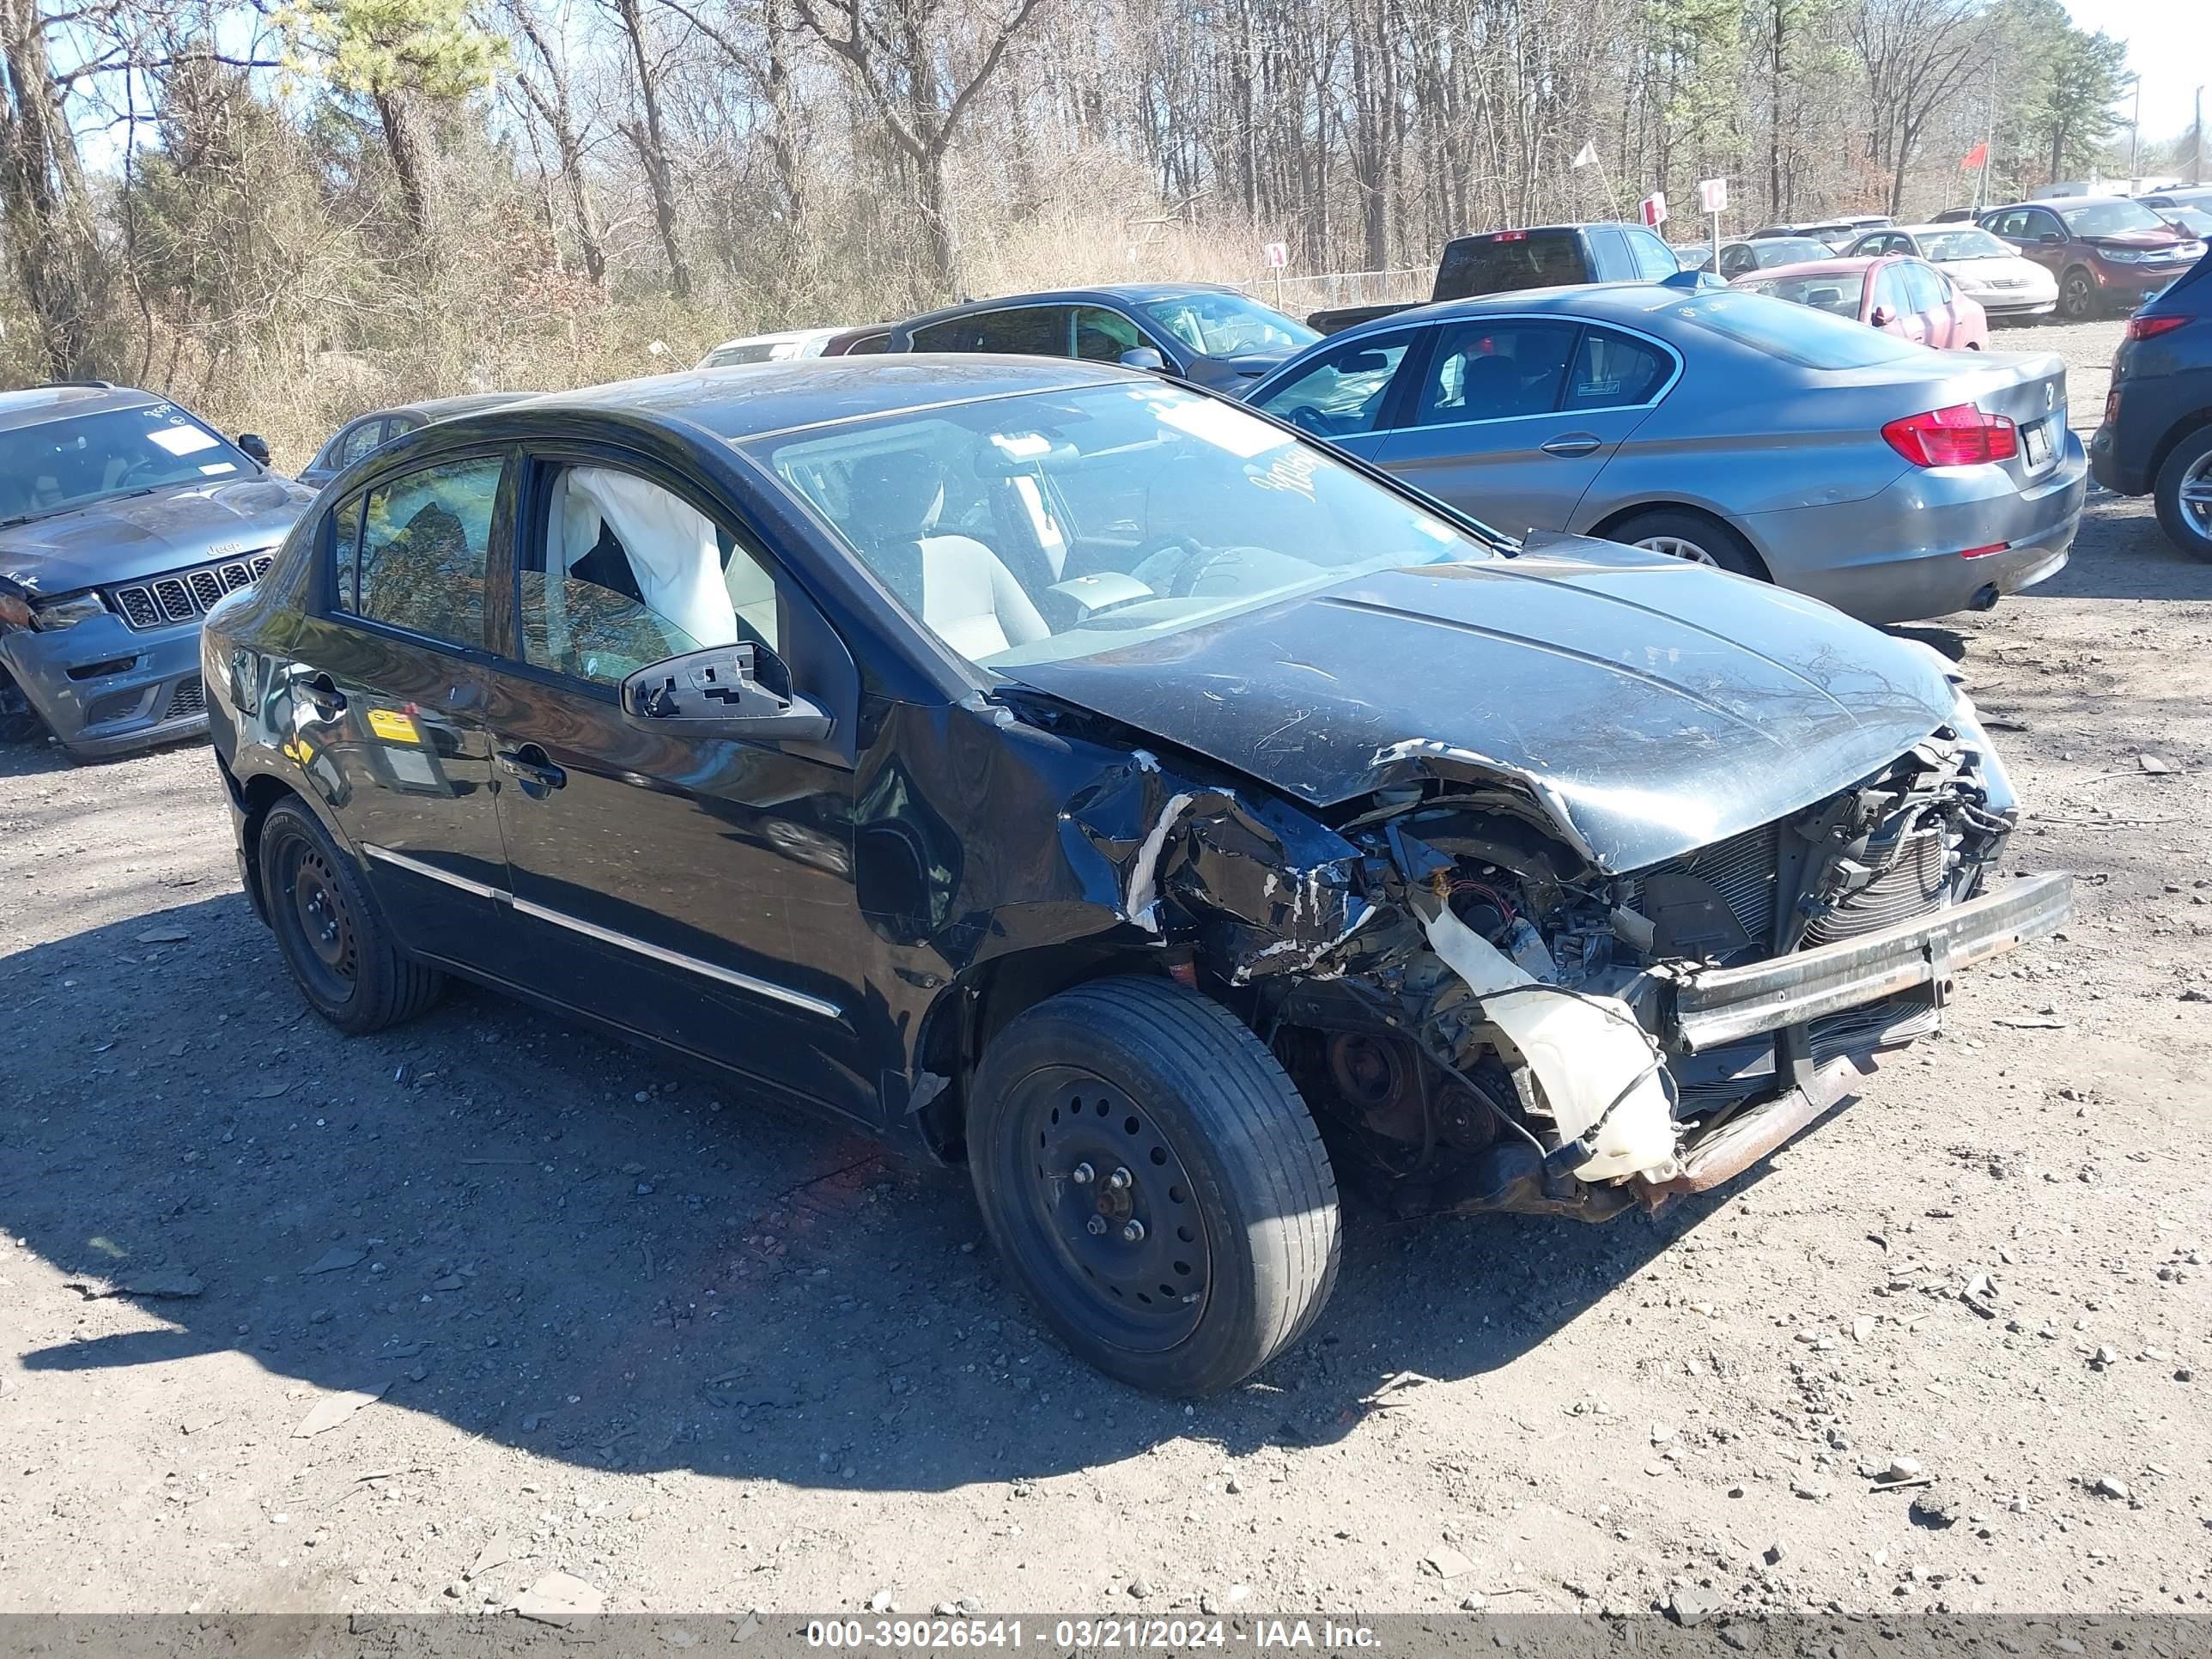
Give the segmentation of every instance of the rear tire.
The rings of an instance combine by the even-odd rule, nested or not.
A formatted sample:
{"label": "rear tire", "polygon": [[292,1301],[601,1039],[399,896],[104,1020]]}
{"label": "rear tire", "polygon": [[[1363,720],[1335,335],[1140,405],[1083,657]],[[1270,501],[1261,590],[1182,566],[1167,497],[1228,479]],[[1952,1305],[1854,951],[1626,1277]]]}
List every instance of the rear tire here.
{"label": "rear tire", "polygon": [[1182,1397],[1212,1395],[1233,1387],[1303,1336],[1326,1303],[1339,1267],[1340,1223],[1334,1173],[1310,1113],[1269,1049],[1221,1006],[1164,980],[1120,975],[1082,984],[1024,1011],[992,1041],[973,1079],[967,1136],[971,1173],[986,1225],[1006,1268],[1019,1280],[1038,1312],[1078,1356],[1138,1389]]}
{"label": "rear tire", "polygon": [[1681,509],[1656,509],[1634,514],[1607,532],[1607,538],[1761,580],[1770,579],[1758,555],[1740,534],[1718,520]]}
{"label": "rear tire", "polygon": [[2212,427],[2203,428],[2185,437],[2165,459],[2154,481],[2153,492],[2158,520],[2166,536],[2179,548],[2198,558],[2212,561]]}
{"label": "rear tire", "polygon": [[263,891],[280,950],[301,993],[319,1014],[349,1036],[371,1033],[416,1017],[434,1003],[442,988],[444,976],[407,958],[392,940],[349,859],[340,852],[308,808],[289,799],[271,806],[262,821],[258,838],[258,860]]}

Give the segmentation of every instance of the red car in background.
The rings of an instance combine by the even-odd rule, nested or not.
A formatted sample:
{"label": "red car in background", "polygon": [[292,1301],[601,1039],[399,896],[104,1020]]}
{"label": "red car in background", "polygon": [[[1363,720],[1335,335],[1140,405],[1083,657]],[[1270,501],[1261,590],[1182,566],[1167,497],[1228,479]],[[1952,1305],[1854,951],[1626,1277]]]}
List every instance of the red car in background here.
{"label": "red car in background", "polygon": [[2130,310],[2194,265],[2206,245],[2189,231],[2173,227],[2142,202],[2118,198],[2075,198],[2018,204],[1983,214],[1979,224],[2057,276],[2059,283],[2058,317],[2066,321],[2087,320],[2106,310]]}
{"label": "red car in background", "polygon": [[1983,349],[1988,342],[1988,320],[1981,306],[1961,291],[1936,267],[1915,257],[1887,255],[1809,262],[1771,268],[1735,278],[1730,285],[1823,310],[1938,349]]}

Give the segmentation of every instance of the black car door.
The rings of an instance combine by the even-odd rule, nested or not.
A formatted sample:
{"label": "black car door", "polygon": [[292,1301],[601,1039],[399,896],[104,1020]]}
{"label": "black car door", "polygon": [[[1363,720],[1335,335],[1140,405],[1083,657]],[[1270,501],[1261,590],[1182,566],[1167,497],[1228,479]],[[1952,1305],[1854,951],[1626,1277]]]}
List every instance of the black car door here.
{"label": "black car door", "polygon": [[490,713],[499,802],[519,936],[532,953],[535,988],[578,1008],[877,1125],[878,1083],[864,1057],[865,968],[874,949],[855,902],[852,830],[854,774],[831,744],[665,735],[633,722],[619,707],[619,683],[635,670],[701,647],[750,642],[788,660],[795,690],[830,710],[848,735],[858,709],[851,663],[823,619],[728,507],[694,481],[617,452],[547,447],[531,453],[514,538],[513,629],[493,678]]}
{"label": "black car door", "polygon": [[487,971],[500,970],[507,918],[498,904],[507,874],[491,783],[490,747],[483,717],[487,683],[486,579],[494,548],[508,535],[513,518],[508,452],[491,447],[381,478],[349,496],[329,514],[320,599],[310,605],[293,647],[289,694],[293,755],[364,860],[367,878],[395,931],[411,950]]}

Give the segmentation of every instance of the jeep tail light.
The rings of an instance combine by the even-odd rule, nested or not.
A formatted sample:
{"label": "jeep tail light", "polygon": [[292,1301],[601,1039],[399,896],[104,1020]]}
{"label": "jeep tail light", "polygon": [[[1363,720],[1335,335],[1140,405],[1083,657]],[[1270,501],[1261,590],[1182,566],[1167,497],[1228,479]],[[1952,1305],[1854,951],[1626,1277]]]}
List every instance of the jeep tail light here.
{"label": "jeep tail light", "polygon": [[1971,465],[2012,459],[2018,453],[2017,428],[2009,416],[1985,412],[1972,404],[1949,406],[1891,422],[1881,428],[1885,441],[1910,463],[1924,467]]}
{"label": "jeep tail light", "polygon": [[2153,338],[2182,326],[2194,319],[2191,317],[2177,315],[2138,316],[2130,318],[2124,337],[2128,341],[2140,341]]}

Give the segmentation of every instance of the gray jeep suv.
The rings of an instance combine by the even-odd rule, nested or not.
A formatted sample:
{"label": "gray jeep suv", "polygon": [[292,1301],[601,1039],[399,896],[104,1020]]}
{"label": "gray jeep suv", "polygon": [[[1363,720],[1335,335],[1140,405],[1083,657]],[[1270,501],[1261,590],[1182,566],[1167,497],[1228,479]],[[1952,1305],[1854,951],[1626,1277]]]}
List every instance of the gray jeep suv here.
{"label": "gray jeep suv", "polygon": [[90,759],[195,735],[206,727],[198,647],[201,617],[219,599],[255,580],[313,493],[270,471],[266,443],[249,434],[231,443],[179,406],[148,392],[87,382],[0,392],[0,741],[28,741],[50,729],[73,754]]}

